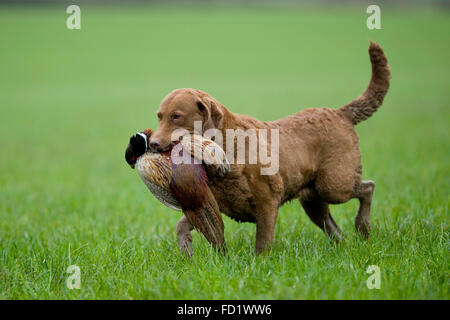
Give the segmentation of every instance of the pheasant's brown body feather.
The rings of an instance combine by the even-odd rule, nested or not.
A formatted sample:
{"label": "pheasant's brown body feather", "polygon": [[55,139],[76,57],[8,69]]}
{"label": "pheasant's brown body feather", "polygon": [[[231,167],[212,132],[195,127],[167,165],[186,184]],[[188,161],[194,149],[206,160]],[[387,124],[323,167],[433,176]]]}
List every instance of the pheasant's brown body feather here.
{"label": "pheasant's brown body feather", "polygon": [[167,156],[156,153],[146,153],[137,160],[136,165],[138,171],[141,178],[146,185],[155,197],[161,202],[172,209],[179,210],[181,209],[180,205],[176,199],[173,196],[170,189],[170,183],[172,172],[172,164],[170,158]]}
{"label": "pheasant's brown body feather", "polygon": [[173,166],[171,185],[171,189],[174,196],[179,202],[184,213],[192,225],[203,234],[208,241],[215,247],[225,250],[224,229],[224,225],[218,205],[207,183],[207,176],[205,170],[201,165],[191,164],[183,164],[178,166]]}

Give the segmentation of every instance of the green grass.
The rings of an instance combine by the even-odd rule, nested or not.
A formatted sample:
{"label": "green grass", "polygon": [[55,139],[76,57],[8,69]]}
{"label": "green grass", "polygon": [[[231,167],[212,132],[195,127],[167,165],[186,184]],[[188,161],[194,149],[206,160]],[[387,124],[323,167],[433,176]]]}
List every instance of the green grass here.
{"label": "green grass", "polygon": [[[327,10],[323,8],[247,9],[231,8],[82,7],[82,31],[68,31],[65,26],[65,6],[36,8],[0,7],[0,298],[9,299],[429,299],[449,299],[449,238],[448,219],[450,144],[448,124],[450,117],[448,13],[382,9],[382,30],[370,31],[365,28],[365,8]],[[363,178],[377,181],[372,211],[373,236],[367,243],[356,236],[353,226],[358,201],[332,207],[333,215],[346,234],[346,241],[338,245],[330,244],[323,233],[309,221],[298,202],[294,201],[280,209],[273,249],[269,257],[254,256],[254,224],[239,224],[224,216],[229,254],[225,258],[213,252],[201,235],[194,233],[195,257],[185,260],[177,250],[175,230],[180,214],[163,206],[148,192],[135,171],[130,170],[123,158],[129,135],[140,129],[157,126],[155,111],[163,97],[175,87],[193,87],[208,91],[233,111],[268,120],[279,118],[311,106],[339,107],[360,94],[368,83],[370,68],[367,52],[369,38],[381,42],[392,65],[392,85],[384,105],[371,119],[357,126],[363,157]],[[70,290],[65,286],[67,266],[74,264],[81,268],[81,290]],[[381,290],[368,290],[366,268],[374,264],[381,268]]]}

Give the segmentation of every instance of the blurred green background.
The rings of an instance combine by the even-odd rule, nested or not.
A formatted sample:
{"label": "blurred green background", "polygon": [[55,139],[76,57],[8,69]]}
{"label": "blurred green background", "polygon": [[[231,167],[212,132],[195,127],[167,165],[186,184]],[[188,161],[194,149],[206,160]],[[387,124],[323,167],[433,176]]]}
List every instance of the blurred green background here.
{"label": "blurred green background", "polygon": [[[433,8],[382,7],[382,30],[366,29],[367,5],[337,6],[290,5],[276,6],[198,5],[170,6],[81,4],[81,30],[66,29],[66,2],[52,5],[0,6],[0,298],[7,299],[143,299],[255,299],[364,299],[448,299],[449,278],[448,197],[449,183],[449,49],[450,14]],[[151,196],[138,176],[123,160],[129,136],[142,128],[157,127],[156,111],[162,98],[174,88],[191,87],[208,91],[232,111],[267,120],[277,119],[308,107],[340,107],[362,93],[370,78],[370,64],[367,52],[369,39],[381,43],[392,67],[392,85],[383,106],[373,117],[357,126],[363,158],[363,178],[377,181],[372,210],[373,237],[367,243],[356,237],[353,227],[358,202],[332,207],[333,215],[348,237],[346,242],[338,246],[330,245],[320,230],[311,223],[295,200],[280,209],[273,252],[266,258],[253,255],[255,230],[253,224],[238,224],[224,216],[229,253],[226,258],[215,254],[199,234],[194,235],[195,258],[187,261],[177,252],[175,230],[180,214],[168,209]],[[67,290],[65,269],[73,263],[81,267],[81,290]],[[382,289],[368,291],[366,268],[373,263],[381,267]]]}

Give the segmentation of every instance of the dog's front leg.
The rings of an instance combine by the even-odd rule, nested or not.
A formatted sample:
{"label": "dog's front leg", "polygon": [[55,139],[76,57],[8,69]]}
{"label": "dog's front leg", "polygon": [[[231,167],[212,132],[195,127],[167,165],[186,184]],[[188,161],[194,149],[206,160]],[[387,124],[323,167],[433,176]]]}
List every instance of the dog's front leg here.
{"label": "dog's front leg", "polygon": [[265,251],[270,251],[270,246],[273,242],[275,226],[278,214],[278,208],[267,207],[262,209],[256,217],[256,242],[255,251],[257,255]]}
{"label": "dog's front leg", "polygon": [[183,215],[179,221],[178,220],[177,229],[178,247],[181,253],[185,255],[185,256],[189,258],[193,255],[192,240],[192,236],[190,232],[193,230],[193,227],[189,222],[186,217],[186,216]]}

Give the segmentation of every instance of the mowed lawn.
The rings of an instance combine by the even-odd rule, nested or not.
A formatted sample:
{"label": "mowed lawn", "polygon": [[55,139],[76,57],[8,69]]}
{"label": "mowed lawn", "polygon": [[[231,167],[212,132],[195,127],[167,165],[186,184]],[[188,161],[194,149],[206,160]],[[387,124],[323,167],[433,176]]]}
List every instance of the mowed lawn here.
{"label": "mowed lawn", "polygon": [[[448,220],[450,144],[448,125],[450,117],[449,54],[450,17],[448,13],[382,9],[382,30],[369,31],[365,26],[365,6],[345,9],[305,8],[100,7],[82,6],[82,30],[67,30],[65,7],[3,7],[0,12],[0,299],[449,299],[449,227]],[[392,69],[392,85],[384,104],[373,117],[357,126],[363,157],[363,178],[376,181],[372,212],[373,233],[370,241],[363,241],[355,233],[353,224],[358,205],[357,200],[331,208],[333,216],[346,234],[345,243],[332,245],[318,227],[312,225],[297,200],[287,204],[280,210],[273,249],[268,257],[254,255],[255,225],[239,224],[224,216],[228,255],[224,257],[215,253],[201,235],[194,232],[194,257],[188,261],[178,253],[175,230],[180,214],[159,203],[125,162],[124,153],[130,135],[141,129],[157,126],[156,111],[162,98],[174,88],[191,87],[208,91],[232,111],[271,121],[309,107],[339,107],[355,98],[365,89],[370,77],[370,65],[367,50],[370,38],[379,42],[387,53]],[[81,290],[66,288],[67,268],[76,264],[81,270]],[[369,265],[378,265],[381,273],[381,289],[369,290],[366,285]]]}

